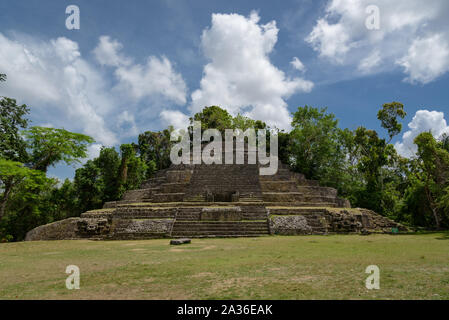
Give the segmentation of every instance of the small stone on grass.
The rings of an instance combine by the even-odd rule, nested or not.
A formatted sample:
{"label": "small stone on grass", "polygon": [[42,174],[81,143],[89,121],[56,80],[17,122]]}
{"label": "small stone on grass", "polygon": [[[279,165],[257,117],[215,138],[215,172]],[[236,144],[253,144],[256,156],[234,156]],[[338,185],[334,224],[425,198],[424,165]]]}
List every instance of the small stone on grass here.
{"label": "small stone on grass", "polygon": [[187,244],[191,243],[191,239],[185,238],[181,238],[183,239],[174,239],[170,241],[170,245],[176,245]]}

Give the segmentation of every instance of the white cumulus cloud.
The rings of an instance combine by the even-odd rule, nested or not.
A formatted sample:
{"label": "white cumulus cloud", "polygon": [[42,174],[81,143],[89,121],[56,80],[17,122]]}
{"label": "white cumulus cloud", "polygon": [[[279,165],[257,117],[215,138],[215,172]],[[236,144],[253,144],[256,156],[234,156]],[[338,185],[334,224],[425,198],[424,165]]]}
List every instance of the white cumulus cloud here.
{"label": "white cumulus cloud", "polygon": [[299,59],[298,57],[294,57],[290,63],[295,69],[299,71],[304,72],[306,69],[304,65]]}
{"label": "white cumulus cloud", "polygon": [[[433,0],[431,3],[419,0],[379,0],[374,2],[370,0],[328,0],[324,14],[318,18],[313,28],[305,40],[318,52],[321,58],[325,58],[332,63],[348,66],[352,65],[365,74],[389,71],[395,68],[401,67],[406,76],[403,80],[413,83],[427,83],[433,81],[449,70],[448,54],[449,34],[449,21],[446,17],[449,13],[449,2],[445,0]],[[376,5],[379,9],[379,30],[369,30],[366,26],[366,21],[372,21],[372,12],[365,11],[371,5]]]}
{"label": "white cumulus cloud", "polygon": [[425,110],[418,110],[415,114],[411,122],[408,124],[409,130],[405,132],[402,137],[402,141],[396,143],[395,147],[399,154],[405,157],[410,157],[414,155],[417,151],[417,147],[413,142],[416,136],[423,132],[430,131],[435,138],[440,138],[444,133],[449,134],[449,127],[444,117],[444,113],[442,112]]}
{"label": "white cumulus cloud", "polygon": [[242,113],[248,116],[265,121],[269,124],[285,129],[289,129],[291,120],[285,99],[298,92],[309,92],[313,87],[313,83],[300,77],[290,78],[272,64],[269,57],[277,41],[278,29],[274,20],[263,25],[259,23],[260,18],[257,13],[253,12],[247,17],[237,14],[213,14],[211,26],[203,31],[201,43],[204,54],[210,61],[204,68],[200,88],[192,93],[190,109],[193,113],[200,111],[204,106],[218,105],[226,109],[233,114]]}
{"label": "white cumulus cloud", "polygon": [[187,129],[190,123],[189,118],[188,116],[180,111],[174,110],[164,110],[160,113],[160,117],[163,123],[167,126],[173,126],[175,130],[176,129]]}
{"label": "white cumulus cloud", "polygon": [[99,142],[106,145],[114,145],[118,140],[114,133],[109,130],[104,120],[105,105],[112,105],[112,101],[104,94],[104,83],[102,77],[81,56],[77,43],[63,37],[47,41],[38,41],[25,37],[19,40],[11,39],[0,33],[0,70],[8,76],[7,81],[1,85],[2,95],[13,97],[24,103],[29,104],[41,117],[44,122],[51,122],[54,126],[74,130],[79,130],[93,137]]}
{"label": "white cumulus cloud", "polygon": [[175,72],[170,61],[165,57],[161,58],[150,56],[144,66],[139,64],[126,67],[120,67],[116,69],[116,75],[119,80],[120,86],[137,100],[155,95],[160,95],[177,104],[181,105],[186,103],[186,85],[181,75]]}
{"label": "white cumulus cloud", "polygon": [[7,81],[0,84],[0,95],[16,98],[19,103],[25,103],[30,106],[33,125],[48,125],[86,134],[93,137],[97,144],[90,147],[89,154],[96,155],[100,145],[111,146],[117,145],[125,138],[129,138],[149,128],[158,129],[160,124],[159,115],[163,105],[186,104],[187,88],[181,75],[174,70],[173,65],[166,57],[149,56],[143,65],[134,63],[132,59],[121,53],[123,45],[107,36],[100,37],[98,46],[93,50],[93,55],[100,65],[111,67],[116,77],[107,80],[107,74],[99,65],[90,63],[82,55],[77,43],[64,37],[47,40],[41,40],[25,34],[13,34],[9,36],[0,33],[0,71],[7,74]]}
{"label": "white cumulus cloud", "polygon": [[179,105],[186,104],[187,87],[181,75],[175,71],[172,64],[169,59],[164,56],[159,58],[155,56],[149,56],[145,64],[133,64],[131,59],[127,57],[120,52],[124,46],[121,43],[106,36],[99,37],[99,42],[97,46],[93,51],[98,62],[103,65],[115,67],[115,76],[120,83],[116,86],[132,98],[138,100],[155,96],[159,96]]}
{"label": "white cumulus cloud", "polygon": [[100,36],[98,45],[93,51],[95,57],[98,62],[102,65],[118,67],[119,66],[128,65],[131,63],[130,59],[124,56],[118,52],[124,47],[121,43],[116,40],[111,40],[110,36]]}
{"label": "white cumulus cloud", "polygon": [[421,38],[414,40],[408,51],[407,55],[397,61],[404,69],[408,76],[405,80],[412,83],[420,82],[424,84],[432,81],[449,70],[449,48],[448,44],[441,34],[437,34],[426,38]]}

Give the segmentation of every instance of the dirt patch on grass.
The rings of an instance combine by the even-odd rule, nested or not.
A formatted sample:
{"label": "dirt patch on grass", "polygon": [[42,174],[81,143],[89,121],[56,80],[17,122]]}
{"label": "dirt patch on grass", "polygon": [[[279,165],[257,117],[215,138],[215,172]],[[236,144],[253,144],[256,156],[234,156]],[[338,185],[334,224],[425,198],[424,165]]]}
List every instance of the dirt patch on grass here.
{"label": "dirt patch on grass", "polygon": [[196,274],[195,274],[190,277],[195,278],[200,278],[211,277],[216,276],[216,274],[211,272],[201,272]]}
{"label": "dirt patch on grass", "polygon": [[201,249],[202,250],[207,250],[214,249],[217,247],[214,245],[208,245],[210,246],[206,246]]}
{"label": "dirt patch on grass", "polygon": [[310,282],[315,280],[319,278],[315,276],[305,275],[303,276],[297,276],[290,278],[291,282],[295,282],[299,283]]}
{"label": "dirt patch on grass", "polygon": [[237,277],[235,278],[230,278],[218,280],[217,279],[211,287],[211,291],[213,292],[217,292],[226,291],[226,290],[239,288],[246,287],[254,287],[263,285],[264,280],[259,278],[243,277]]}

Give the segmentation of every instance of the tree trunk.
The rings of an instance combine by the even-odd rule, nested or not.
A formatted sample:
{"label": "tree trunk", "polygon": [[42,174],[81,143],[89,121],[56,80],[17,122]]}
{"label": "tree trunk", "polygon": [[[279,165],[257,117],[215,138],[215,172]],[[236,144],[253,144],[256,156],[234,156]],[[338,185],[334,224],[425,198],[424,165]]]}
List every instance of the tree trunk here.
{"label": "tree trunk", "polygon": [[429,202],[429,207],[430,207],[434,217],[436,225],[437,230],[441,229],[440,228],[440,219],[435,205],[433,201],[431,193],[428,187],[429,186],[425,186],[426,195]]}
{"label": "tree trunk", "polygon": [[0,221],[1,221],[5,214],[6,209],[6,205],[9,198],[9,196],[13,187],[13,184],[11,180],[10,180],[5,183],[5,190],[1,200],[0,201]]}

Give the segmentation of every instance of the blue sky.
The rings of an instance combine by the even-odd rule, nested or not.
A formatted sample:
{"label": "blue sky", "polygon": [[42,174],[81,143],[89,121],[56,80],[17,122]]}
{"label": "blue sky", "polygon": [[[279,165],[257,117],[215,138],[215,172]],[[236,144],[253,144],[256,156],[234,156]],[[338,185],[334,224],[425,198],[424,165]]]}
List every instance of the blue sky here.
{"label": "blue sky", "polygon": [[[431,130],[436,137],[449,130],[446,120],[449,112],[449,21],[449,5],[446,0],[350,1],[333,0],[313,1],[180,1],[20,1],[0,0],[0,72],[8,74],[8,81],[0,87],[0,95],[10,96],[30,106],[33,125],[46,125],[89,134],[98,142],[89,149],[91,157],[96,155],[101,145],[110,146],[137,140],[137,134],[147,130],[157,131],[169,125],[182,126],[188,117],[205,105],[220,105],[234,114],[239,112],[288,130],[291,113],[304,104],[327,108],[339,118],[341,127],[355,128],[362,125],[384,134],[375,115],[383,103],[397,101],[404,103],[408,116],[403,120],[404,130],[394,141],[399,152],[407,157],[413,154],[413,139],[420,131]],[[68,5],[77,5],[80,10],[80,30],[67,30],[65,23],[67,16],[65,10]],[[366,27],[366,21],[373,15],[366,7],[373,4],[379,9],[379,29],[372,30]],[[73,176],[74,169],[63,165],[50,169],[50,174],[62,178]]]}

